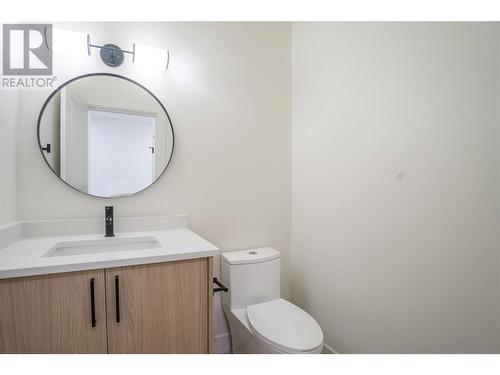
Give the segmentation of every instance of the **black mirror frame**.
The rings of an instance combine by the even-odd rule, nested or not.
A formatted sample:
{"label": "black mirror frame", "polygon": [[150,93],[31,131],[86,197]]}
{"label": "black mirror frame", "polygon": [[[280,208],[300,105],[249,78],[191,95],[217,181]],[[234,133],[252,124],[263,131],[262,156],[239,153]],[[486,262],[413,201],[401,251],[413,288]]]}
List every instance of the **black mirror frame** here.
{"label": "black mirror frame", "polygon": [[[71,188],[81,193],[91,197],[106,199],[113,199],[130,197],[138,194],[146,190],[158,181],[165,173],[172,160],[175,147],[175,135],[171,119],[166,109],[159,99],[147,88],[141,84],[127,77],[121,75],[110,73],[89,73],[72,78],[56,88],[48,97],[45,101],[38,116],[37,125],[37,137],[39,149],[46,164],[58,179]],[[93,195],[78,189],[65,181],[59,176],[51,166],[45,156],[41,142],[40,135],[40,131],[41,121],[45,110],[52,98],[60,92],[62,88],[77,80],[94,76],[104,76],[117,78],[125,80],[138,86],[144,90],[156,100],[166,115],[172,132],[172,147],[166,166],[160,175],[149,185],[143,189],[126,196],[114,197],[106,197]]]}

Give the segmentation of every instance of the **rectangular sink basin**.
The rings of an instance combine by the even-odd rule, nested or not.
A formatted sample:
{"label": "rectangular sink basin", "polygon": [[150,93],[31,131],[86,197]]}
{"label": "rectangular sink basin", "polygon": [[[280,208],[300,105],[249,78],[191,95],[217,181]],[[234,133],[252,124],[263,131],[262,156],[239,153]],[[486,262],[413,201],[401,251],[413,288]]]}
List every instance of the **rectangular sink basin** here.
{"label": "rectangular sink basin", "polygon": [[45,257],[50,257],[91,254],[113,252],[140,250],[144,250],[157,248],[161,246],[156,237],[152,236],[145,236],[143,237],[117,238],[105,238],[96,240],[66,241],[57,243],[42,256]]}

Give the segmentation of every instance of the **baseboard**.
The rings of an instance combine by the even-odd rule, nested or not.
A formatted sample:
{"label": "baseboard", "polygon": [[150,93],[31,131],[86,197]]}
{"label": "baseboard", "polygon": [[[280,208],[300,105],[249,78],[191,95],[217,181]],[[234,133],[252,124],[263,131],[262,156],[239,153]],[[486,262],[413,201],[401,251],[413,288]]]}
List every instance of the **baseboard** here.
{"label": "baseboard", "polygon": [[327,344],[323,344],[323,349],[322,354],[339,354],[338,352],[328,345]]}
{"label": "baseboard", "polygon": [[228,333],[224,333],[226,334],[216,335],[214,339],[214,353],[217,354],[230,354],[231,352],[231,345],[230,334]]}
{"label": "baseboard", "polygon": [[[219,335],[215,336],[214,341],[214,354],[229,354],[232,352],[231,347],[230,333],[226,333]],[[330,346],[326,344],[323,344],[323,349],[322,354],[340,354]]]}

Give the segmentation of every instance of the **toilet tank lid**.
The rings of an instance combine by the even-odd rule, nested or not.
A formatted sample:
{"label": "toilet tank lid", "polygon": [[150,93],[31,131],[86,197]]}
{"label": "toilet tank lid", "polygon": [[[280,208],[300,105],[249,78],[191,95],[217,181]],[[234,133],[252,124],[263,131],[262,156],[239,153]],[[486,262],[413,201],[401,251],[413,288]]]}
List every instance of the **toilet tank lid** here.
{"label": "toilet tank lid", "polygon": [[262,262],[278,258],[280,257],[280,253],[276,250],[270,247],[263,248],[259,248],[228,252],[222,253],[222,258],[225,263],[230,264],[246,264]]}

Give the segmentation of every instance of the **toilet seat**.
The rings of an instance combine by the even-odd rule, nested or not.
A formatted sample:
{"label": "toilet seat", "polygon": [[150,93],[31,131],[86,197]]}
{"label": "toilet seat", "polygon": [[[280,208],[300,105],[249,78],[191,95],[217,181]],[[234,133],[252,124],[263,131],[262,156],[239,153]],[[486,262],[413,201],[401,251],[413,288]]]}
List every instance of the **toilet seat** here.
{"label": "toilet seat", "polygon": [[283,352],[294,353],[301,353],[313,351],[323,344],[323,335],[320,327],[316,321],[306,312],[293,304],[281,298],[270,301],[246,307],[246,312],[250,327],[252,331],[259,339]]}

